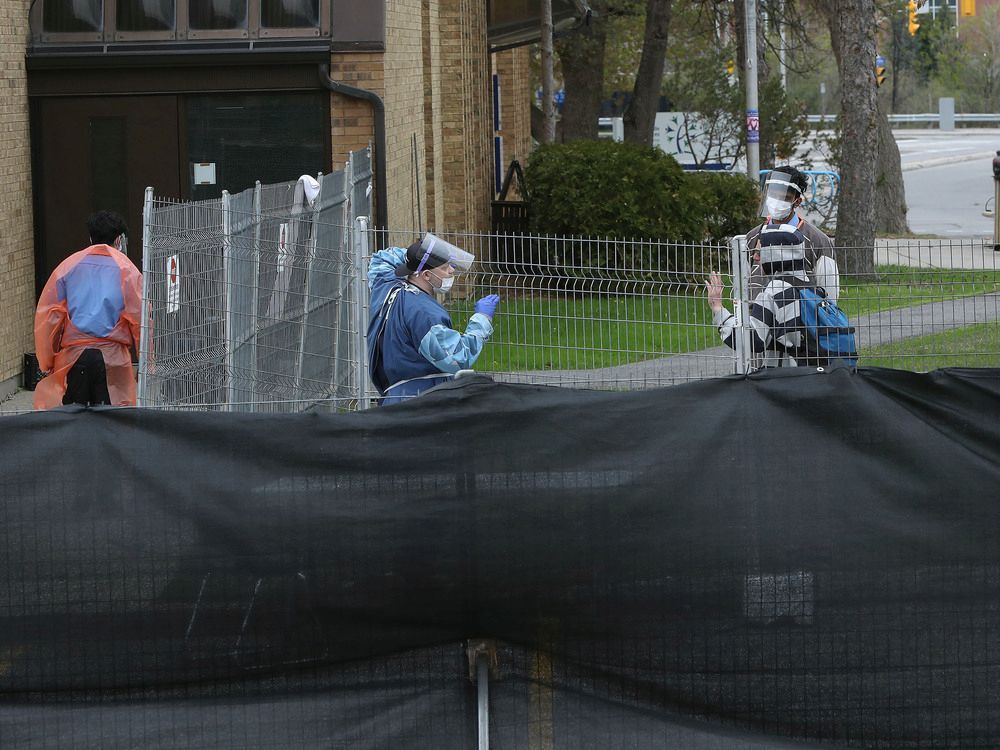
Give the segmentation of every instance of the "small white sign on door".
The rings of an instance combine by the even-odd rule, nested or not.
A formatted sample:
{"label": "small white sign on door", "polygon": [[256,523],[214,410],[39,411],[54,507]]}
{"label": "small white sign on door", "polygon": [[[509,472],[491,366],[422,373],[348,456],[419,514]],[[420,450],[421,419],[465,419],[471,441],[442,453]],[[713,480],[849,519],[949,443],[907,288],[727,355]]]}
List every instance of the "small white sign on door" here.
{"label": "small white sign on door", "polygon": [[196,185],[216,185],[216,163],[193,163],[193,183]]}

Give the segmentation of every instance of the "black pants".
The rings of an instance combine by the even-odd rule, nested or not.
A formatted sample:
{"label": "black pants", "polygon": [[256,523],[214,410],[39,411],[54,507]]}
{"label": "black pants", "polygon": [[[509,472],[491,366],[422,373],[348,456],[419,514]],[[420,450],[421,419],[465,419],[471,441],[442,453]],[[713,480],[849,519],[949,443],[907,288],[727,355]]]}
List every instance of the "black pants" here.
{"label": "black pants", "polygon": [[97,349],[86,349],[81,354],[79,358],[67,374],[67,388],[63,400],[63,404],[101,405],[111,405],[108,389],[105,364],[102,352]]}

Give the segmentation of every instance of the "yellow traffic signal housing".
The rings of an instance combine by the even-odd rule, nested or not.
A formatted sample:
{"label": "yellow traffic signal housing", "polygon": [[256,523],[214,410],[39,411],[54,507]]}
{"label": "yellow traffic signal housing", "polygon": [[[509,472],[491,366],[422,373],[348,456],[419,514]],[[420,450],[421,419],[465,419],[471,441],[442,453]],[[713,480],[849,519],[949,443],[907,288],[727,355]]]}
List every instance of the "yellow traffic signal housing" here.
{"label": "yellow traffic signal housing", "polygon": [[886,67],[883,65],[876,65],[875,70],[876,84],[880,87],[884,83],[886,76]]}
{"label": "yellow traffic signal housing", "polygon": [[920,23],[917,16],[917,4],[916,0],[909,0],[908,7],[908,31],[911,36],[915,36],[920,26]]}
{"label": "yellow traffic signal housing", "polygon": [[976,0],[959,0],[959,14],[963,17],[972,17],[976,15]]}

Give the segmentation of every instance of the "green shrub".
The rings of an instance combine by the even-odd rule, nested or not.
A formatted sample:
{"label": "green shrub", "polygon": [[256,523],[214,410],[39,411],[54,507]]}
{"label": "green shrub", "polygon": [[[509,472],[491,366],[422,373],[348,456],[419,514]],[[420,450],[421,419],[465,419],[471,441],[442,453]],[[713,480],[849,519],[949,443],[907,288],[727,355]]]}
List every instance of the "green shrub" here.
{"label": "green shrub", "polygon": [[692,172],[685,175],[690,184],[695,185],[691,192],[697,192],[701,197],[700,205],[704,230],[704,239],[719,242],[735,235],[745,233],[761,221],[757,214],[760,202],[758,188],[747,176],[741,173],[709,172]]}
{"label": "green shrub", "polygon": [[702,223],[696,204],[687,193],[684,171],[673,158],[658,149],[603,140],[541,146],[532,153],[525,175],[530,198],[531,228],[537,233],[639,239],[656,239],[676,242],[701,240]]}
{"label": "green shrub", "polygon": [[[717,241],[747,231],[758,222],[755,215],[759,200],[756,185],[741,174],[685,172],[673,157],[656,148],[599,140],[542,146],[532,153],[525,175],[530,201],[530,220],[532,232],[578,239],[567,242],[539,242],[534,251],[549,264],[565,269],[564,275],[594,277],[593,268],[633,269],[637,279],[660,279],[665,271],[673,281],[692,282],[709,266],[719,268],[727,254],[696,252],[676,245]],[[672,245],[668,248],[648,244],[592,243],[583,238],[614,238],[622,240],[651,240]]]}
{"label": "green shrub", "polygon": [[533,152],[525,174],[530,198],[531,227],[534,232],[564,236],[590,236],[629,239],[652,239],[674,243],[717,241],[748,230],[759,222],[756,215],[759,199],[757,186],[743,174],[712,172],[685,172],[673,158],[659,149],[603,140],[541,146]]}

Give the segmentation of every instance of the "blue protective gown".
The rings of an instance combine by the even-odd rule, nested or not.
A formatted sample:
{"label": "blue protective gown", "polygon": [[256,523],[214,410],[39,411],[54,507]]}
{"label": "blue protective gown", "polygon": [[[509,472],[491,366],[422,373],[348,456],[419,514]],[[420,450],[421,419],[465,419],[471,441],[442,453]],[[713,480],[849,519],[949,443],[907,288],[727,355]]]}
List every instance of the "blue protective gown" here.
{"label": "blue protective gown", "polygon": [[370,377],[383,398],[382,405],[397,403],[444,382],[460,370],[471,368],[493,331],[490,317],[479,313],[472,314],[464,335],[453,329],[449,314],[433,296],[395,275],[395,268],[405,260],[405,249],[394,247],[375,253],[367,270],[370,290],[370,318],[367,336],[367,348]]}

